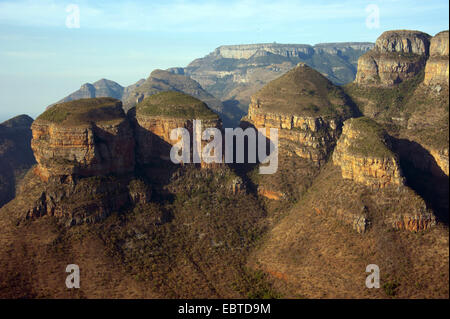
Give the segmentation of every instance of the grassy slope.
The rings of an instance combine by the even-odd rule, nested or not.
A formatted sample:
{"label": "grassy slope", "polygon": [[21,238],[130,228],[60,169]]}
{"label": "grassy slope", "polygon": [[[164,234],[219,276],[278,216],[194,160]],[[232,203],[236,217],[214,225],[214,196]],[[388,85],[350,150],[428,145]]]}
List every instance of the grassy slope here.
{"label": "grassy slope", "polygon": [[352,139],[352,143],[349,148],[352,153],[365,156],[384,158],[393,157],[394,155],[387,144],[388,136],[383,127],[373,120],[366,117],[361,117],[359,118],[352,118],[345,122],[345,125],[348,125],[352,131],[358,132],[357,138]]}
{"label": "grassy slope", "polygon": [[[246,256],[265,229],[265,212],[253,195],[232,195],[224,188],[235,176],[230,170],[204,171],[185,166],[166,187],[170,195],[155,194],[152,203],[139,205],[133,209],[113,214],[103,221],[95,224],[85,224],[68,228],[59,225],[54,217],[43,217],[33,221],[17,223],[16,217],[18,206],[40,194],[29,192],[0,210],[0,225],[3,230],[0,236],[0,297],[62,297],[66,298],[89,297],[183,298],[240,297],[260,298],[278,296],[266,279],[266,275],[245,268]],[[65,266],[70,263],[79,264],[82,273],[81,290],[71,292],[65,288]]]}
{"label": "grassy slope", "polygon": [[171,117],[189,119],[218,119],[218,115],[211,111],[205,103],[189,95],[183,93],[172,91],[158,93],[145,98],[137,107],[137,113],[145,115],[154,116]]}
{"label": "grassy slope", "polygon": [[39,116],[36,120],[42,120],[60,124],[67,124],[72,125],[90,123],[88,122],[112,121],[125,118],[121,106],[121,102],[113,98],[103,97],[104,98],[81,99],[54,105]]}
{"label": "grassy slope", "polygon": [[350,108],[347,104],[346,96],[339,87],[335,86],[327,79],[318,72],[307,66],[302,67],[297,67],[280,77],[271,82],[254,95],[262,101],[262,109],[270,112],[274,112],[286,114],[293,114],[307,116],[328,116],[350,112]]}
{"label": "grassy slope", "polygon": [[[418,234],[395,230],[382,222],[382,216],[395,213],[392,209],[402,212],[415,205],[414,198],[420,199],[409,191],[399,195],[391,190],[375,193],[363,186],[342,179],[339,168],[335,167],[330,163],[322,171],[301,201],[285,213],[281,220],[265,237],[259,247],[250,258],[250,265],[271,275],[275,288],[286,297],[305,298],[448,298],[448,228],[440,226]],[[358,234],[336,216],[336,210],[340,208],[347,212],[359,213],[363,204],[373,224],[365,234]],[[379,265],[381,272],[381,289],[367,289],[364,284],[367,274],[364,269],[371,263]]]}

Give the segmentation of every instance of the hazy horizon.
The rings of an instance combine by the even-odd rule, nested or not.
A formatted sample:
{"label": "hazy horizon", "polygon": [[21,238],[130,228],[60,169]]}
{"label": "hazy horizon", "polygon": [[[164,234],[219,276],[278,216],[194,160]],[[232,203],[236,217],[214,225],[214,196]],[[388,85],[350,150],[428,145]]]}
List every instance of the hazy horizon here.
{"label": "hazy horizon", "polygon": [[[274,3],[263,1],[211,1],[154,1],[150,3],[142,1],[121,1],[110,3],[103,1],[74,1],[80,12],[80,28],[68,28],[66,21],[72,11],[66,12],[71,1],[21,1],[0,1],[0,84],[2,99],[0,115],[0,122],[19,114],[27,114],[34,117],[43,111],[45,107],[78,89],[84,82],[92,83],[102,78],[115,81],[125,87],[149,75],[152,70],[173,67],[184,67],[194,59],[202,57],[222,45],[258,43],[269,43],[314,44],[328,42],[374,42],[383,31],[395,29],[416,29],[433,35],[448,28],[448,2],[434,0],[426,2],[400,0],[384,1],[343,1],[333,4],[322,0],[310,5],[304,1],[281,1]],[[379,8],[380,18],[378,26],[368,26],[366,20],[370,12],[368,5],[375,5]]]}

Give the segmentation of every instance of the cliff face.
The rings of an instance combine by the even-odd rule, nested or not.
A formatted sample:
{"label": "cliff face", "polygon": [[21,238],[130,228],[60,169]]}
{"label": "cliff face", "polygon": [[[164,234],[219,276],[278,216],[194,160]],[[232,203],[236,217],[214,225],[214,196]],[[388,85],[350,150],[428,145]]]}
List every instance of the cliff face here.
{"label": "cliff face", "polygon": [[424,84],[428,85],[439,84],[449,84],[449,31],[444,31],[437,34],[431,39],[430,48],[430,56],[426,63],[425,72]]}
{"label": "cliff face", "polygon": [[[32,126],[33,137],[31,145],[38,164],[34,171],[44,180],[48,180],[51,176],[71,177],[77,176],[84,177],[112,174],[124,174],[134,170],[134,143],[132,130],[121,107],[121,102],[110,98],[101,98],[89,100],[81,100],[55,105],[37,119]],[[64,116],[64,113],[71,112],[76,114],[77,110],[81,113],[74,115],[69,115],[63,121],[55,120],[58,116]],[[90,117],[89,112],[91,116],[101,115],[97,117]]]}
{"label": "cliff face", "polygon": [[26,115],[20,115],[0,124],[0,207],[15,197],[16,190],[16,186],[22,178],[24,174],[31,166],[35,164],[35,160],[30,146],[31,138],[31,126],[33,119]]}
{"label": "cliff face", "polygon": [[301,64],[283,76],[269,84],[251,98],[247,120],[256,127],[269,127],[278,128],[280,154],[290,156],[295,155],[319,164],[323,162],[333,147],[339,134],[342,121],[351,115],[351,111],[343,94],[320,74],[304,64]]}
{"label": "cliff face", "polygon": [[[164,92],[148,97],[136,106],[135,124],[135,131],[137,146],[137,160],[139,164],[144,165],[149,163],[155,159],[162,159],[170,162],[170,149],[179,141],[170,139],[170,134],[173,129],[180,128],[184,128],[188,130],[191,138],[190,142],[191,150],[193,146],[193,120],[201,120],[202,127],[201,132],[205,129],[211,127],[221,129],[221,124],[218,116],[211,111],[203,102],[185,94],[176,92]],[[182,114],[175,111],[182,109]],[[208,166],[203,161],[201,166]],[[203,140],[202,145],[207,144]]]}
{"label": "cliff face", "polygon": [[399,186],[404,185],[404,179],[402,176],[400,167],[397,156],[391,152],[387,134],[376,122],[366,118],[353,118],[344,122],[343,130],[333,154],[333,163],[341,167],[342,175],[343,179],[350,179],[358,183],[378,189],[390,186]]}
{"label": "cliff face", "polygon": [[402,82],[413,77],[417,74],[424,68],[426,60],[429,54],[430,36],[422,32],[416,31],[399,30],[397,31],[386,31],[378,38],[373,49],[360,57],[358,61],[358,70],[356,76],[355,82],[362,85],[385,86],[391,86]]}

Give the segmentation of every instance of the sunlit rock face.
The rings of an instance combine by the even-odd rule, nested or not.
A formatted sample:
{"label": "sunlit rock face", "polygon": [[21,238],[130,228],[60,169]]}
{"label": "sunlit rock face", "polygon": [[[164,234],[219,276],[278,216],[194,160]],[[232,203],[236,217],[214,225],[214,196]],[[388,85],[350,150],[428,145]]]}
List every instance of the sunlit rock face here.
{"label": "sunlit rock face", "polygon": [[404,177],[403,179],[397,156],[390,150],[388,138],[386,132],[375,122],[367,118],[348,119],[344,124],[343,130],[333,155],[333,163],[341,167],[342,177],[377,189],[392,186],[399,186],[404,185]]}
{"label": "sunlit rock face", "polygon": [[[152,160],[159,159],[170,161],[170,150],[180,139],[171,139],[171,131],[178,128],[183,128],[187,129],[191,137],[190,144],[192,149],[193,141],[194,120],[201,121],[201,127],[200,134],[207,128],[222,128],[220,119],[205,103],[185,93],[173,92],[164,92],[147,97],[142,102],[137,105],[135,113],[135,131],[137,146],[137,162],[141,165],[150,164]],[[201,165],[206,168],[208,165],[202,161]],[[208,142],[203,141],[202,147]]]}
{"label": "sunlit rock face", "polygon": [[430,85],[449,84],[449,31],[444,31],[437,34],[431,39],[430,48],[430,56],[426,64],[424,82],[426,85]]}
{"label": "sunlit rock face", "polygon": [[321,164],[325,160],[335,144],[340,132],[342,121],[351,116],[352,112],[345,95],[335,86],[318,72],[303,63],[281,77],[271,82],[252,97],[247,117],[242,119],[258,128],[263,127],[270,127],[278,129],[279,146],[281,155],[296,156]]}
{"label": "sunlit rock face", "polygon": [[358,61],[358,68],[355,82],[361,85],[384,86],[391,86],[402,82],[413,77],[421,71],[424,67],[429,54],[430,46],[430,36],[425,33],[417,31],[401,30],[385,31],[377,40],[374,48],[360,57]]}
{"label": "sunlit rock face", "polygon": [[111,98],[96,98],[92,99],[83,99],[54,105],[36,119],[32,125],[32,140],[31,145],[38,164],[34,171],[45,181],[53,176],[68,177],[80,176],[84,177],[114,174],[125,174],[134,171],[134,143],[133,132],[123,111],[121,102]]}

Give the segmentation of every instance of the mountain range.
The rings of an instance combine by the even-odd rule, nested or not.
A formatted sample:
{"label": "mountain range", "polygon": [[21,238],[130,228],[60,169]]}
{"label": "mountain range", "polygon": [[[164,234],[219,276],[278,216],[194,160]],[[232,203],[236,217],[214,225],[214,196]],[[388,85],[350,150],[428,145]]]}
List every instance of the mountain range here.
{"label": "mountain range", "polygon": [[[182,74],[186,70],[155,71],[128,91],[104,80],[86,87],[86,92],[120,94],[115,97],[87,97],[58,103],[48,108],[34,120],[23,115],[0,125],[0,161],[17,164],[31,154],[33,160],[17,166],[25,169],[16,180],[5,174],[9,195],[0,211],[0,297],[5,298],[298,298],[449,298],[449,32],[444,31],[432,36],[423,32],[410,30],[393,30],[381,34],[371,48],[358,57],[356,77],[349,83],[340,86],[307,62],[300,62],[267,83],[250,95],[248,110],[239,123],[241,129],[277,128],[277,139],[269,133],[267,146],[277,143],[278,170],[272,174],[259,174],[262,163],[209,163],[203,159],[197,163],[174,164],[170,158],[171,149],[178,141],[171,138],[172,129],[182,128],[189,133],[189,146],[194,144],[194,120],[198,119],[213,132],[223,132],[225,128],[216,110],[202,100],[212,97],[199,89],[200,84]],[[221,47],[213,62],[239,61],[251,68],[249,60],[276,56],[295,59],[316,54],[320,47],[271,45]],[[67,264],[79,265],[82,277],[80,289],[66,289]],[[367,289],[368,265],[380,269],[380,284],[378,289]],[[19,131],[24,133],[17,147],[12,144]],[[219,74],[212,72],[211,81]],[[236,71],[236,63],[229,68]]]}
{"label": "mountain range", "polygon": [[153,71],[147,79],[142,79],[126,88],[113,81],[102,79],[92,84],[88,83],[82,85],[80,89],[57,102],[65,102],[81,98],[110,97],[121,99],[124,103],[124,109],[128,110],[135,105],[137,100],[160,91],[173,90],[189,94],[200,99],[220,115],[224,124],[233,127],[239,124],[240,118],[246,114],[251,95],[267,83],[285,73],[300,62],[304,62],[316,69],[336,84],[343,84],[353,81],[356,75],[356,66],[358,57],[373,47],[373,43],[332,43],[318,44],[314,46],[298,44],[261,44],[221,46],[205,57],[193,61],[185,68],[171,68],[166,71],[160,70]]}

